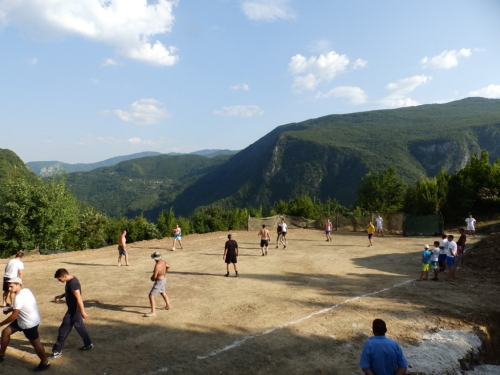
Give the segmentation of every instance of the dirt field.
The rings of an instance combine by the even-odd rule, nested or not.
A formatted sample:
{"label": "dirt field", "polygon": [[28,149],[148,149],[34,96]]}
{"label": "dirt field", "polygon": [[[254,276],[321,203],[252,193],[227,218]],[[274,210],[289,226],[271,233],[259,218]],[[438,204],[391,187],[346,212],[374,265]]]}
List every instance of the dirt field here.
{"label": "dirt field", "polygon": [[[184,249],[172,252],[170,239],[130,244],[130,267],[116,267],[117,249],[112,247],[69,254],[25,257],[25,287],[34,291],[42,318],[40,330],[42,340],[49,354],[66,306],[52,302],[54,296],[63,292],[64,285],[53,278],[55,270],[62,267],[79,278],[89,319],[85,323],[96,348],[89,352],[77,351],[83,343],[74,330],[66,342],[62,357],[52,361],[51,374],[360,374],[358,363],[363,344],[371,334],[371,323],[374,318],[383,318],[388,324],[387,336],[406,346],[416,345],[424,335],[441,329],[466,330],[479,334],[486,348],[481,360],[498,364],[498,357],[492,354],[499,337],[499,290],[498,267],[483,271],[485,261],[472,251],[471,266],[459,272],[455,285],[444,282],[414,282],[421,270],[420,255],[424,243],[431,245],[435,238],[376,237],[374,247],[367,247],[366,234],[334,234],[334,242],[326,243],[323,231],[292,229],[289,233],[289,244],[286,250],[270,248],[268,256],[261,256],[256,232],[232,232],[240,247],[239,267],[240,278],[226,277],[222,255],[227,233],[183,236]],[[149,311],[148,293],[153,283],[149,280],[154,264],[149,254],[160,250],[171,267],[168,277],[167,290],[172,306],[170,311],[158,310],[155,318],[142,317]],[[33,350],[22,334],[18,333],[12,339],[5,362],[0,365],[2,374],[27,374],[39,362]],[[492,252],[485,262],[498,265],[500,256]],[[157,307],[163,306],[162,299],[157,296]],[[469,245],[481,238],[469,240]],[[1,260],[1,270],[7,261]]]}

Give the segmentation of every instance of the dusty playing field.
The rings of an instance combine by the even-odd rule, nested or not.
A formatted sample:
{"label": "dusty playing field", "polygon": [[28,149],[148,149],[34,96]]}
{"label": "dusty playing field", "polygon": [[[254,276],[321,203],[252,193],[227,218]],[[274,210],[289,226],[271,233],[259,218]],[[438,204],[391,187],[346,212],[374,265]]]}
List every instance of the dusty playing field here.
{"label": "dusty playing field", "polygon": [[[113,247],[61,255],[25,257],[25,287],[34,291],[42,318],[40,328],[41,338],[49,354],[66,306],[52,302],[54,296],[63,292],[64,286],[52,277],[57,268],[66,268],[80,280],[87,312],[90,317],[85,323],[96,348],[88,353],[77,350],[83,344],[75,330],[65,344],[62,357],[52,361],[51,374],[291,374],[360,374],[358,363],[363,344],[371,333],[371,323],[374,318],[383,318],[388,324],[388,336],[405,345],[415,344],[427,333],[442,329],[475,330],[485,341],[497,327],[485,324],[498,308],[499,281],[490,280],[471,270],[460,271],[455,285],[444,282],[413,282],[420,274],[420,254],[424,243],[431,245],[435,238],[375,237],[375,247],[367,247],[366,234],[334,234],[334,242],[326,243],[323,231],[292,229],[289,233],[289,244],[286,250],[270,247],[269,255],[262,258],[256,232],[232,232],[240,247],[239,267],[240,278],[226,277],[222,255],[227,233],[183,236],[184,249],[172,252],[170,239],[129,244],[131,267],[117,267],[117,249]],[[166,290],[172,305],[171,311],[158,310],[155,318],[142,317],[149,310],[148,293],[152,285],[150,278],[154,263],[149,254],[160,250],[171,267]],[[5,362],[0,365],[0,372],[6,374],[26,374],[39,362],[33,350],[22,334],[18,333],[12,339]],[[157,296],[157,307],[164,306],[161,297]],[[7,261],[1,260],[1,270]]]}

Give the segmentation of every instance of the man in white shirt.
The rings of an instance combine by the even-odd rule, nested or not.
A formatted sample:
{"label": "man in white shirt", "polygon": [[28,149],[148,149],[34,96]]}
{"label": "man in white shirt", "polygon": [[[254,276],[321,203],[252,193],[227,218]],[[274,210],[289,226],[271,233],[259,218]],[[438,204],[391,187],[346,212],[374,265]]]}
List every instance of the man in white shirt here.
{"label": "man in white shirt", "polygon": [[439,246],[440,251],[439,254],[438,260],[439,264],[439,273],[444,273],[446,269],[447,250],[448,244],[447,236],[446,234],[442,234],[441,236],[441,240]]}
{"label": "man in white shirt", "polygon": [[3,302],[2,306],[7,306],[7,298],[10,294],[10,307],[13,303],[14,293],[9,292],[9,285],[8,280],[15,277],[23,278],[24,263],[22,262],[23,252],[18,252],[14,259],[9,260],[6,265],[3,278]]}
{"label": "man in white shirt", "polygon": [[375,220],[376,222],[376,233],[378,233],[378,235],[382,235],[383,237],[383,220],[379,214]]}
{"label": "man in white shirt", "polygon": [[40,340],[38,331],[38,327],[41,320],[39,314],[35,297],[29,289],[22,289],[22,281],[19,277],[14,277],[9,280],[9,291],[15,294],[13,306],[3,310],[5,315],[12,313],[9,317],[0,323],[0,327],[9,324],[2,332],[1,338],[0,357],[0,362],[5,361],[5,353],[10,341],[10,336],[18,331],[22,331],[35,350],[37,355],[40,359],[40,364],[32,370],[38,372],[49,369],[50,365],[45,353],[45,349]]}
{"label": "man in white shirt", "polygon": [[465,222],[467,226],[467,230],[469,231],[469,236],[475,236],[475,228],[476,220],[471,216],[473,215],[469,215],[469,217],[465,219]]}
{"label": "man in white shirt", "polygon": [[458,255],[457,250],[457,246],[454,240],[454,236],[449,234],[447,238],[448,240],[446,251],[447,258],[446,261],[447,266],[448,264],[449,272],[450,272],[448,278],[445,280],[450,281],[454,280],[455,274],[455,257]]}

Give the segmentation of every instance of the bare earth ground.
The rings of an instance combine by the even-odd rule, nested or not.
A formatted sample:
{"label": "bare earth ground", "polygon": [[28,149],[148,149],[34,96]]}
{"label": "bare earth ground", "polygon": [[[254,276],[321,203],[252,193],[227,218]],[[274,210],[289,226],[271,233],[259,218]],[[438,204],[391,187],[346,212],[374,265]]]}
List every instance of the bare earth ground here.
{"label": "bare earth ground", "polygon": [[[81,339],[74,330],[65,344],[62,357],[52,361],[51,374],[360,374],[358,363],[363,344],[371,334],[371,323],[374,318],[383,318],[388,324],[388,336],[407,346],[417,344],[424,335],[441,329],[468,330],[481,336],[485,349],[480,360],[499,365],[497,351],[500,311],[497,242],[492,240],[485,245],[487,257],[474,250],[470,251],[470,266],[459,272],[455,285],[442,281],[413,282],[420,274],[420,255],[424,243],[431,245],[435,238],[408,238],[400,236],[375,237],[375,247],[367,247],[366,234],[334,234],[334,242],[326,243],[323,231],[292,229],[289,233],[289,246],[284,250],[270,246],[269,256],[261,257],[256,232],[232,232],[240,247],[239,267],[240,278],[226,277],[222,255],[227,233],[183,236],[184,250],[172,251],[170,238],[130,244],[130,267],[117,267],[117,249],[111,247],[74,253],[45,256],[35,255],[25,257],[25,286],[35,293],[42,318],[39,334],[49,354],[66,306],[52,302],[54,296],[63,292],[63,285],[53,278],[55,270],[62,267],[79,278],[89,319],[85,323],[95,346],[93,351],[80,353]],[[142,317],[149,310],[148,293],[153,283],[149,280],[154,263],[149,254],[160,250],[172,268],[168,275],[167,291],[173,307],[170,311],[158,310],[155,318]],[[1,374],[27,374],[39,361],[23,334],[17,333],[13,337],[4,363],[0,364]],[[157,296],[157,307],[163,306],[161,297]],[[469,239],[469,246],[479,239]],[[1,270],[7,261],[1,260]]]}

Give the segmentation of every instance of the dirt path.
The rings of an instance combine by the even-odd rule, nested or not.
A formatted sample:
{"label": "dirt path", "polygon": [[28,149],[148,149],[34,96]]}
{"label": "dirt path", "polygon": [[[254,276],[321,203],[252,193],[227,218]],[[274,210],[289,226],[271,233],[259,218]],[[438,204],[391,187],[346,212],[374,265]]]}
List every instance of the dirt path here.
{"label": "dirt path", "polygon": [[[52,277],[56,269],[63,267],[79,278],[89,319],[85,324],[97,348],[89,352],[78,352],[82,339],[73,331],[65,344],[62,357],[52,361],[51,374],[179,374],[274,374],[279,373],[360,374],[358,363],[363,344],[371,334],[371,321],[378,317],[387,321],[389,336],[406,346],[419,342],[424,334],[441,329],[461,329],[479,332],[486,341],[494,326],[489,320],[499,311],[498,293],[500,289],[497,277],[485,277],[475,269],[460,271],[455,285],[442,282],[414,282],[420,271],[420,254],[424,243],[432,244],[435,238],[376,237],[374,247],[368,247],[364,234],[334,235],[334,242],[326,243],[322,231],[292,229],[289,233],[289,245],[286,250],[270,248],[268,256],[261,257],[256,232],[233,232],[240,247],[239,268],[241,277],[226,277],[222,255],[227,233],[183,236],[184,250],[171,252],[171,240],[159,240],[130,244],[130,267],[116,267],[117,250],[113,247],[68,254],[26,257],[25,286],[33,291],[37,299],[42,318],[40,329],[41,338],[49,354],[66,305],[52,303],[53,296],[63,292],[63,286]],[[148,293],[153,283],[149,280],[154,263],[149,255],[160,250],[172,268],[168,275],[167,291],[173,307],[171,311],[159,310],[154,318],[142,317],[149,310]],[[13,336],[5,363],[0,365],[2,374],[27,374],[38,361],[32,349],[21,333]],[[159,307],[163,303],[158,295],[156,300]]]}

